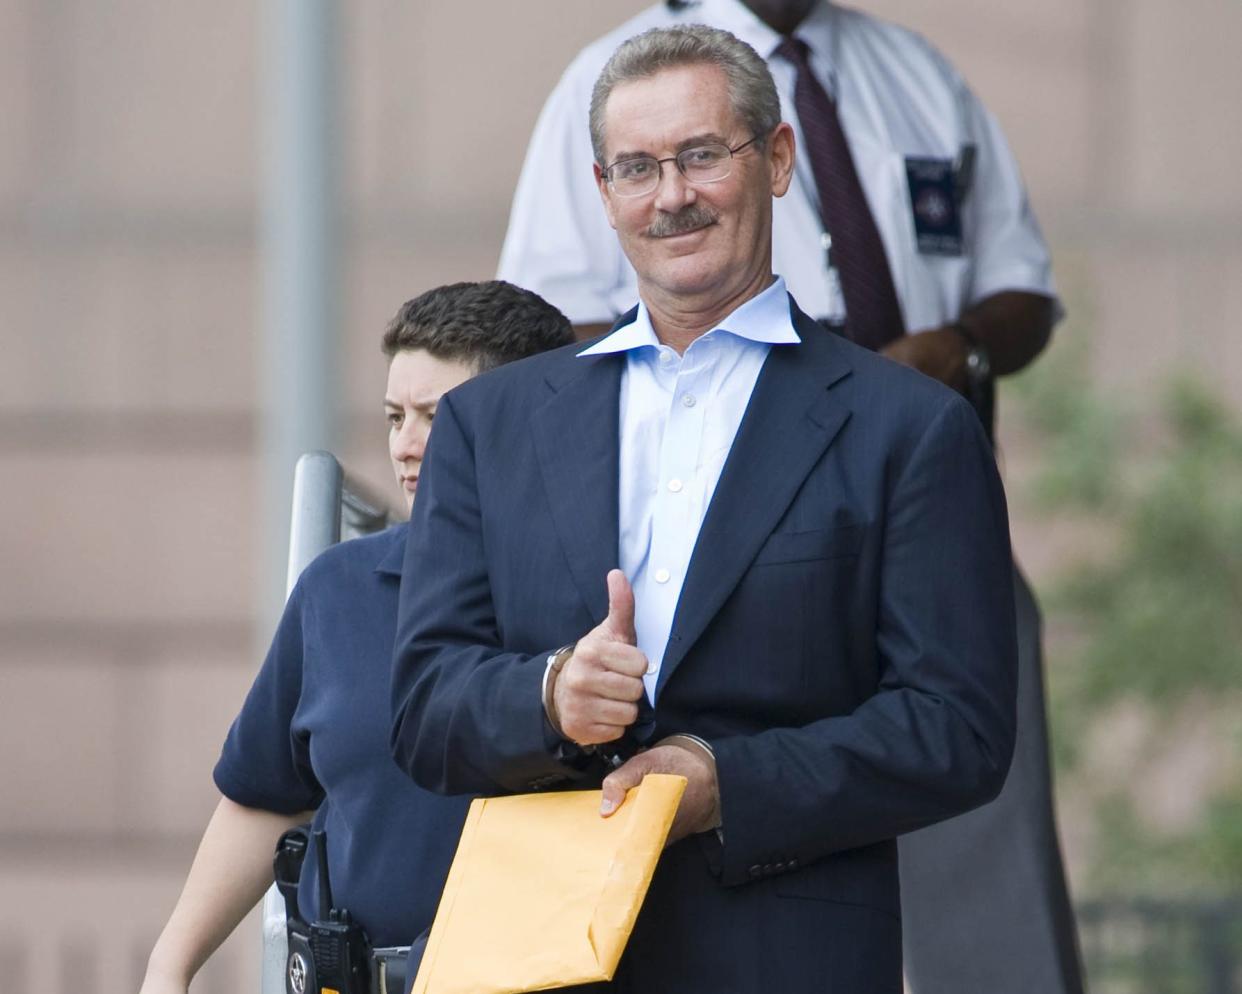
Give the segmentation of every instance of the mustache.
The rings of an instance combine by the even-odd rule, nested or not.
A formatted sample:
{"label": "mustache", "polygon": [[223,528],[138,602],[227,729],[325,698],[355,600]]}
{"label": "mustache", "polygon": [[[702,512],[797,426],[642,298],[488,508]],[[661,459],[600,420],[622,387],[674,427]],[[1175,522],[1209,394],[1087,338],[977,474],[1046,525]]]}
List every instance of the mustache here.
{"label": "mustache", "polygon": [[692,203],[675,214],[660,213],[649,226],[646,232],[648,237],[661,238],[690,232],[714,224],[718,219],[718,214],[705,205]]}

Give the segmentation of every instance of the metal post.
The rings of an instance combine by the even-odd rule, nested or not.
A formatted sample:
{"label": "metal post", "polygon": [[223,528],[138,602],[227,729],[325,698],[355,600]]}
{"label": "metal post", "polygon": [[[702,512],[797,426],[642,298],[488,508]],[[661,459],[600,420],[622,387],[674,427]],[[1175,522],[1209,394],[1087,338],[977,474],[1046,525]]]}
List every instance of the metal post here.
{"label": "metal post", "polygon": [[290,537],[287,566],[286,589],[290,594],[305,567],[321,552],[340,540],[344,473],[337,459],[327,451],[305,453],[298,461],[295,472],[290,527]]}
{"label": "metal post", "polygon": [[333,0],[268,0],[263,63],[266,71],[265,179],[262,216],[264,323],[261,388],[262,397],[260,538],[259,639],[265,643],[277,615],[284,578],[291,482],[297,457],[313,449],[336,449],[338,384],[336,350],[340,322],[339,285],[339,171],[336,150],[340,146],[337,74],[337,9]]}

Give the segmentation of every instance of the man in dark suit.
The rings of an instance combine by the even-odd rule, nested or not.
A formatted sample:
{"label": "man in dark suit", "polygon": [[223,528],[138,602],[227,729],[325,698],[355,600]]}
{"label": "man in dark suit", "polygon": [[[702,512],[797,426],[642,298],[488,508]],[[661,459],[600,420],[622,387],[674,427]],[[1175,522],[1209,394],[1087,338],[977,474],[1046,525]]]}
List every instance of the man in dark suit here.
{"label": "man in dark suit", "polygon": [[415,781],[441,792],[506,792],[603,783],[605,816],[648,771],[684,774],[689,785],[614,987],[634,994],[779,991],[899,992],[902,981],[896,836],[988,801],[1001,787],[1012,750],[1015,655],[1007,518],[993,459],[977,419],[961,397],[930,379],[827,333],[798,309],[771,268],[772,199],[788,189],[795,142],[763,60],[728,33],[697,26],[650,32],[619,48],[597,81],[590,119],[604,209],[638,275],[640,303],[601,341],[508,367],[443,399],[421,474],[404,570],[421,581],[402,589],[394,679],[394,756]]}

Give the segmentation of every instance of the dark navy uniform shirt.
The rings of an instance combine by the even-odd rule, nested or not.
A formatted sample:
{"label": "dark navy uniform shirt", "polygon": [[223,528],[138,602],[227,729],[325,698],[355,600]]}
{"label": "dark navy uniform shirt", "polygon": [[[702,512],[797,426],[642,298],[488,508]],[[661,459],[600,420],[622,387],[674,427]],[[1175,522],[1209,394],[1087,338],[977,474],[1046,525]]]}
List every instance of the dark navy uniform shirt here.
{"label": "dark navy uniform shirt", "polygon": [[[227,738],[213,778],[223,794],[239,804],[288,814],[315,808],[314,827],[326,829],[331,882],[336,905],[350,910],[377,946],[407,944],[431,924],[462,826],[470,798],[438,796],[418,788],[395,764],[389,748],[391,669],[399,587],[407,528],[404,523],[372,536],[342,543],[324,552],[304,571],[288,601],[269,653]],[[312,848],[305,862],[298,895],[302,913],[309,921],[315,916],[317,887],[316,856]]]}

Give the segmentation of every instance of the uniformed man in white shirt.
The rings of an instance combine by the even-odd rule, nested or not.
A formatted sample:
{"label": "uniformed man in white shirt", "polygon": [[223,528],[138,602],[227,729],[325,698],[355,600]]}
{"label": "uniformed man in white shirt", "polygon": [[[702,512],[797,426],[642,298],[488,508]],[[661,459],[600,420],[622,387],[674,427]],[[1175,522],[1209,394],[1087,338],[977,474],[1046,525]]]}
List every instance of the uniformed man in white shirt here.
{"label": "uniformed man in white shirt", "polygon": [[[651,7],[587,47],[574,59],[543,106],[519,181],[499,267],[500,277],[538,292],[570,316],[581,339],[604,332],[637,298],[636,280],[600,205],[586,120],[592,85],[619,43],[649,28],[701,22],[730,31],[766,57],[780,95],[784,117],[796,130],[798,157],[789,192],[774,205],[773,265],[803,309],[831,328],[851,333],[838,244],[834,246],[810,153],[814,143],[799,117],[799,68],[789,40],[805,55],[805,67],[832,102],[883,250],[900,313],[900,324],[877,346],[883,353],[967,393],[989,420],[991,379],[1023,368],[1044,348],[1059,314],[1048,251],[1028,202],[1019,171],[997,123],[942,54],[912,31],[824,0],[673,0]],[[1076,941],[1052,813],[1036,605],[1019,577],[1016,602],[1023,639],[1019,695],[1019,740],[1008,784],[998,801],[976,812],[901,840],[907,971],[916,994],[969,990],[1069,994],[1083,990]]]}
{"label": "uniformed man in white shirt", "polygon": [[[585,338],[603,330],[636,299],[635,279],[604,216],[592,172],[592,151],[582,126],[594,78],[620,42],[648,28],[679,23],[706,23],[728,30],[766,56],[780,92],[785,118],[795,125],[800,158],[789,194],[777,203],[774,220],[774,266],[807,312],[835,325],[846,321],[844,302],[831,262],[831,233],[825,231],[793,95],[795,67],[774,54],[785,34],[806,41],[814,74],[836,102],[864,192],[884,244],[907,335],[889,344],[885,352],[957,387],[965,386],[968,354],[977,344],[993,374],[1003,375],[1025,366],[1046,344],[1057,311],[1049,255],[1029,206],[1018,170],[998,125],[943,56],[913,32],[822,0],[705,0],[701,3],[658,4],[587,47],[573,61],[546,102],[531,141],[517,190],[499,268],[499,277],[537,291],[567,314]],[[926,234],[918,209],[955,212],[957,238],[935,240]],[[955,196],[935,199],[936,184],[911,177],[916,164],[935,163]],[[912,334],[937,333],[915,343]]]}

